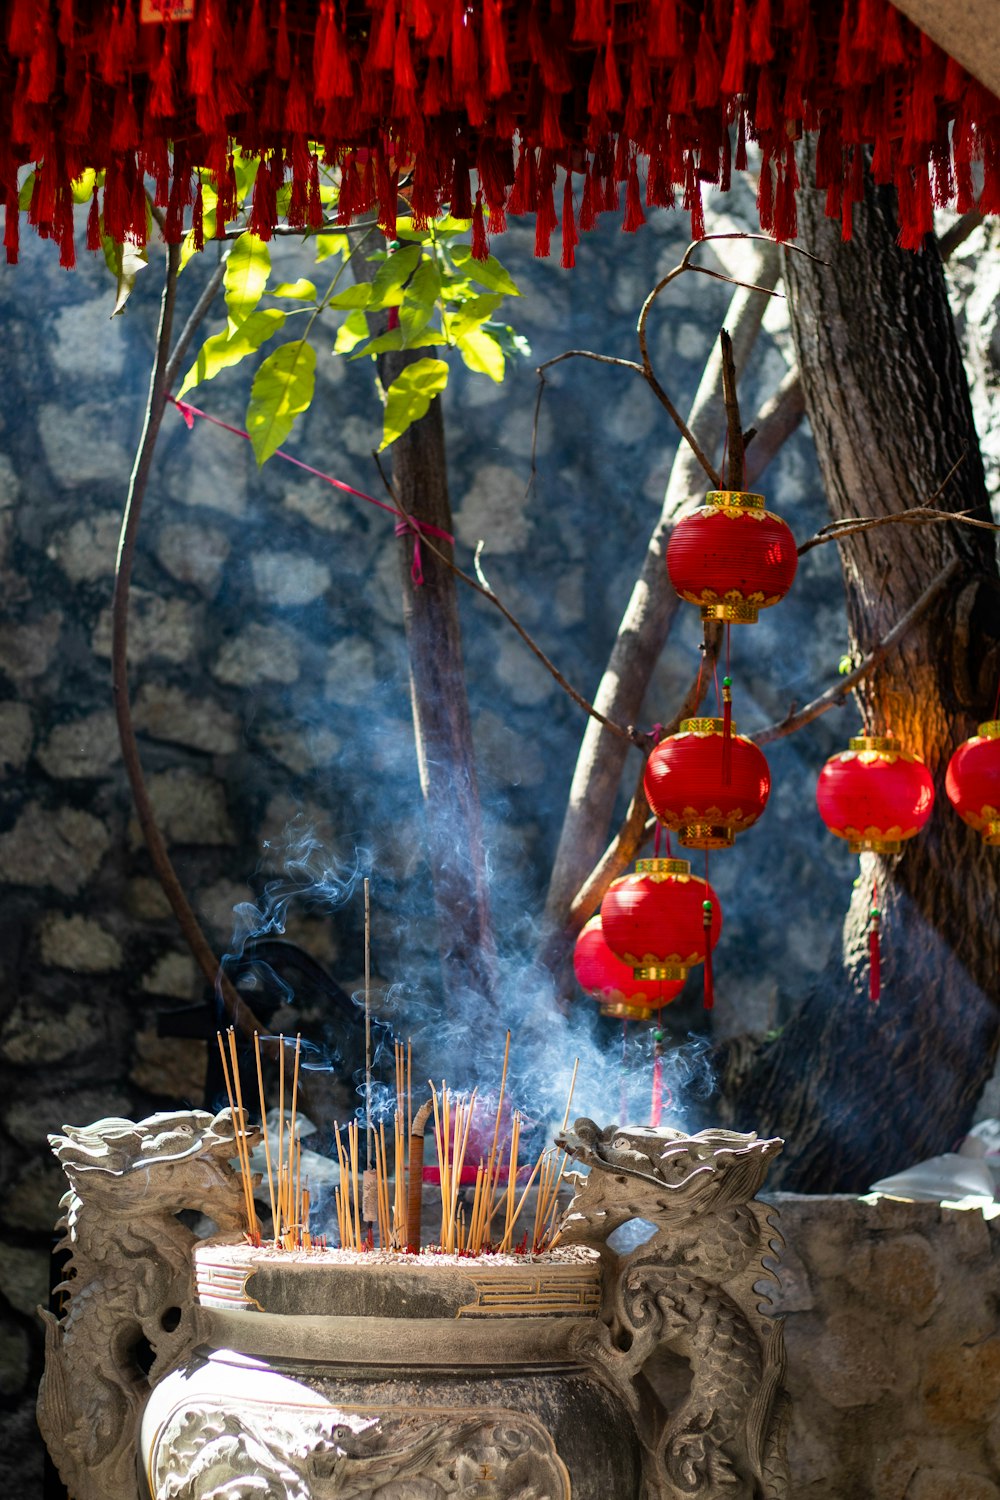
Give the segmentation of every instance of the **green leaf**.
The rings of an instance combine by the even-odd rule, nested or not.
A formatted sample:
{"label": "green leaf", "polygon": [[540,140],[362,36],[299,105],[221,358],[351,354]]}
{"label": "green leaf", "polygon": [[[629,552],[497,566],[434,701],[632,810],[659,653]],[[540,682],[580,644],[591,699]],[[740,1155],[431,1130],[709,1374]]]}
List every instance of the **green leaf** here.
{"label": "green leaf", "polygon": [[254,185],[259,166],[259,159],[255,157],[244,157],[238,149],[234,153],[234,170],[236,181],[237,195],[237,202],[242,203],[251,191]]}
{"label": "green leaf", "polygon": [[35,177],[35,173],[32,169],[27,175],[19,190],[18,197],[18,206],[20,211],[25,211],[29,208],[34,187]]}
{"label": "green leaf", "polygon": [[483,262],[472,257],[471,248],[466,245],[452,247],[451,253],[454,263],[462,269],[465,274],[481,285],[506,295],[521,296],[519,290],[507,271],[495,257],[490,256]]}
{"label": "green leaf", "polygon": [[[385,333],[350,355],[352,360],[368,355],[374,356],[387,351],[404,348],[402,330],[398,328]],[[406,347],[410,348],[439,346],[446,341],[440,329],[431,327],[417,334],[407,342]]]}
{"label": "green leaf", "polygon": [[852,671],[854,663],[851,654],[845,654],[838,660],[838,675],[847,675]]}
{"label": "green leaf", "polygon": [[225,295],[231,329],[238,327],[256,307],[265,289],[271,268],[269,249],[265,241],[246,231],[237,239],[227,260],[224,276]]}
{"label": "green leaf", "polygon": [[297,300],[315,300],[316,290],[314,283],[304,278],[298,278],[294,283],[282,283],[270,291],[270,296],[289,298]]}
{"label": "green leaf", "polygon": [[314,393],[316,357],[314,347],[302,340],[281,346],[265,359],[254,378],[247,414],[247,424],[258,465],[262,466],[288,436],[298,415],[309,408]]}
{"label": "green leaf", "polygon": [[401,247],[389,255],[380,266],[372,283],[371,298],[369,305],[372,309],[399,306],[403,300],[403,286],[415,270],[421,259],[421,249],[420,245],[408,244]]}
{"label": "green leaf", "polygon": [[344,354],[348,353],[369,336],[369,329],[367,317],[362,310],[356,309],[348,314],[338,330],[333,350],[333,354]]}
{"label": "green leaf", "polygon": [[249,354],[254,352],[267,340],[281,329],[286,319],[286,312],[276,309],[254,311],[232,334],[228,328],[206,340],[193,364],[188,370],[178,393],[178,399],[191,388],[214,377],[222,370],[237,364]]}
{"label": "green leaf", "polygon": [[118,247],[119,257],[117,276],[117,294],[112,317],[122,314],[133,289],[137,275],[149,263],[146,247],[137,245],[129,241]]}
{"label": "green leaf", "polygon": [[316,234],[312,242],[315,248],[316,261],[319,263],[335,255],[346,257],[350,252],[348,235],[335,233]]}
{"label": "green leaf", "polygon": [[404,290],[403,300],[399,308],[399,319],[403,337],[403,347],[411,347],[414,339],[425,329],[431,318],[441,289],[440,273],[433,261],[425,260],[417,268]]}
{"label": "green leaf", "polygon": [[347,287],[342,291],[331,296],[324,306],[342,309],[367,308],[371,302],[372,290],[371,284],[364,282]]}
{"label": "green leaf", "polygon": [[480,294],[460,303],[457,311],[447,313],[443,322],[450,339],[458,342],[468,333],[480,327],[496,310],[504,298],[499,294]]}
{"label": "green leaf", "polygon": [[412,423],[425,415],[432,400],[446,387],[448,376],[448,365],[442,360],[425,358],[405,367],[389,387],[386,395],[383,436],[379,451],[388,446],[407,430]]}
{"label": "green leaf", "polygon": [[532,353],[530,342],[509,325],[488,320],[484,325],[484,329],[499,345],[507,358],[512,359],[519,357],[528,359]]}
{"label": "green leaf", "polygon": [[87,168],[80,177],[74,180],[71,186],[74,203],[79,204],[89,203],[92,197],[97,175],[93,169]]}
{"label": "green leaf", "polygon": [[504,380],[505,364],[503,352],[499,345],[490,335],[476,328],[457,340],[457,347],[466,366],[476,372],[486,374],[498,384]]}
{"label": "green leaf", "polygon": [[[203,236],[206,244],[215,238],[218,198],[214,190],[206,181],[202,188],[203,204]],[[195,254],[199,253],[196,248],[193,229],[186,234],[182,242],[178,274],[183,270]]]}

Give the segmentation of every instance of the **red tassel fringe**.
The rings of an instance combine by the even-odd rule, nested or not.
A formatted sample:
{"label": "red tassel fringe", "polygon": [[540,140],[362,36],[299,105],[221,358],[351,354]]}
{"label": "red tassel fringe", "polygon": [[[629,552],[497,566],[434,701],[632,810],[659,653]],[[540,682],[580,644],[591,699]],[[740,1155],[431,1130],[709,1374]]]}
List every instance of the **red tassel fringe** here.
{"label": "red tassel fringe", "polygon": [[[251,208],[254,231],[270,238],[281,204],[294,227],[319,227],[324,215],[310,142],[342,173],[339,223],[369,212],[390,232],[395,225],[397,183],[407,176],[414,221],[424,223],[446,205],[473,219],[474,252],[488,255],[488,236],[502,231],[508,213],[535,213],[537,254],[548,255],[555,227],[554,177],[564,171],[561,261],[571,268],[580,235],[624,197],[623,229],[634,232],[652,207],[684,202],[695,238],[704,234],[703,181],[727,188],[732,172],[746,169],[748,136],[762,147],[758,203],[761,226],[781,241],[795,236],[797,177],[794,141],[818,131],[816,180],[849,239],[854,205],[862,196],[865,148],[873,148],[872,175],[897,189],[901,247],[920,250],[932,228],[934,207],[974,208],[1000,213],[1000,103],[885,0],[654,0],[629,8],[604,0],[527,7],[506,0],[360,0],[289,8],[287,0],[198,0],[191,23],[139,26],[136,0],[85,8],[78,0],[10,0],[0,47],[0,131],[7,258],[17,255],[16,174],[42,161],[28,221],[73,262],[70,183],[87,166],[104,173],[103,213],[109,235],[146,237],[142,178],[153,178],[170,240],[183,235],[194,164],[218,192],[220,233],[236,209],[230,148],[263,159]],[[480,168],[475,209],[467,173],[472,162]],[[582,180],[578,217],[574,212],[572,177]]]}

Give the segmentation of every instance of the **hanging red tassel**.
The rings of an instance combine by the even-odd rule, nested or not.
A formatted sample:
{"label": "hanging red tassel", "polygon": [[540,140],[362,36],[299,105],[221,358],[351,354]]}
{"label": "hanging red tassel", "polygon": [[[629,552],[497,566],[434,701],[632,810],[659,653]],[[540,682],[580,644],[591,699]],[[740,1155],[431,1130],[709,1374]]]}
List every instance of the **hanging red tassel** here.
{"label": "hanging red tassel", "polygon": [[[704,991],[703,1009],[710,1010],[714,1008],[714,992],[712,960],[711,930],[713,914],[713,902],[707,898],[703,903],[703,924],[705,939],[704,978],[703,977]],[[707,858],[706,860],[706,883],[707,881]]]}
{"label": "hanging red tassel", "polygon": [[88,250],[93,252],[101,249],[100,218],[100,213],[97,188],[95,184],[93,191],[91,203],[88,213],[86,233],[86,243]]}
{"label": "hanging red tassel", "polygon": [[680,30],[677,12],[677,0],[653,0],[649,7],[650,12],[649,25],[647,34],[649,53],[653,59],[675,60],[682,52]]}
{"label": "hanging red tassel", "polygon": [[721,84],[722,94],[740,94],[744,89],[749,39],[749,26],[745,0],[735,0],[732,16],[729,42]]}
{"label": "hanging red tassel", "polygon": [[723,732],[721,762],[721,778],[723,786],[729,786],[731,782],[732,770],[732,686],[731,679],[728,675],[723,677]]}
{"label": "hanging red tassel", "polygon": [[487,63],[487,74],[486,91],[488,97],[495,98],[507,93],[511,87],[506,40],[504,33],[501,0],[484,0],[483,21],[483,45]]}
{"label": "hanging red tassel", "polygon": [[564,187],[562,221],[562,250],[561,263],[564,268],[571,268],[575,266],[575,247],[579,240],[574,215],[572,180],[572,173],[567,169]]}
{"label": "hanging red tassel", "polygon": [[633,233],[646,221],[642,206],[636,155],[632,155],[630,160],[627,179],[625,212],[622,226],[624,232]]}
{"label": "hanging red tassel", "polygon": [[15,56],[29,56],[34,48],[37,11],[35,0],[15,0],[12,7],[7,42],[8,50]]}
{"label": "hanging red tassel", "polygon": [[661,1030],[657,1030],[654,1034],[654,1045],[652,1079],[650,1128],[657,1129],[662,1122],[663,1102],[662,1067],[663,1045],[663,1034]]}
{"label": "hanging red tassel", "polygon": [[751,25],[749,46],[751,60],[755,63],[760,64],[768,61],[775,55],[771,34],[771,0],[757,0]]}
{"label": "hanging red tassel", "polygon": [[472,257],[478,261],[486,261],[489,257],[489,245],[484,220],[482,193],[481,189],[477,189],[472,216]]}
{"label": "hanging red tassel", "polygon": [[252,76],[265,70],[269,60],[269,47],[262,9],[262,0],[253,0],[242,59],[242,63],[248,75]]}
{"label": "hanging red tassel", "polygon": [[877,888],[873,882],[873,904],[870,911],[869,950],[870,967],[869,984],[870,1001],[874,1006],[879,1003],[881,990],[880,957],[880,930],[881,914],[877,904]]}
{"label": "hanging red tassel", "polygon": [[4,242],[7,264],[16,264],[18,260],[19,246],[19,205],[16,179],[7,193],[5,203],[5,215]]}
{"label": "hanging red tassel", "polygon": [[552,231],[558,226],[554,197],[555,167],[548,152],[543,152],[538,173],[538,184],[536,192],[536,217],[535,256],[546,257],[550,251]]}
{"label": "hanging red tassel", "polygon": [[39,12],[31,60],[27,97],[30,103],[41,104],[48,103],[56,83],[56,41],[51,22],[47,0]]}
{"label": "hanging red tassel", "polygon": [[281,0],[276,42],[274,53],[274,68],[279,79],[286,80],[290,77],[291,69],[291,53],[288,28],[287,7],[287,0]]}
{"label": "hanging red tassel", "polygon": [[708,29],[706,16],[703,12],[699,41],[695,59],[695,87],[694,102],[697,107],[707,109],[716,105],[721,81],[721,69],[717,53]]}
{"label": "hanging red tassel", "polygon": [[200,175],[199,177],[192,213],[192,225],[194,246],[198,252],[204,249],[203,191]]}

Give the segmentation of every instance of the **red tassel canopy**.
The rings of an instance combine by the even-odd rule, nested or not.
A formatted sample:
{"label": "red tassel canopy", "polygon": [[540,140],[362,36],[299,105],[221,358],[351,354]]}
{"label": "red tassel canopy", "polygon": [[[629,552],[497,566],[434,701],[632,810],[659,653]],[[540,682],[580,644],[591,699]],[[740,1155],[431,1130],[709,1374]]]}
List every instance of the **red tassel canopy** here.
{"label": "red tassel canopy", "polygon": [[0,186],[6,206],[5,247],[16,259],[18,174],[43,162],[47,181],[29,221],[40,235],[58,240],[63,264],[73,260],[69,185],[89,168],[105,173],[101,206],[105,231],[116,240],[146,238],[145,187],[151,180],[172,243],[185,235],[196,169],[218,194],[217,234],[235,210],[227,177],[232,149],[261,162],[253,206],[254,232],[269,238],[291,182],[294,223],[318,226],[319,195],[309,182],[312,155],[343,184],[338,222],[372,212],[389,233],[408,202],[418,222],[444,209],[471,218],[470,170],[477,171],[476,254],[511,213],[537,215],[536,253],[550,253],[558,172],[583,175],[578,225],[571,192],[563,193],[562,258],[572,266],[577,235],[623,199],[623,228],[639,229],[649,208],[683,202],[696,238],[704,233],[703,184],[725,188],[745,163],[747,137],[761,148],[760,225],[781,240],[796,235],[796,139],[817,131],[817,181],[849,239],[853,204],[861,197],[864,149],[873,148],[875,176],[897,187],[901,245],[917,249],[930,230],[934,205],[971,209],[1000,210],[1000,102],[885,0],[542,0],[362,0],[305,5],[295,0],[194,0],[193,7],[85,0],[11,0],[0,39]]}

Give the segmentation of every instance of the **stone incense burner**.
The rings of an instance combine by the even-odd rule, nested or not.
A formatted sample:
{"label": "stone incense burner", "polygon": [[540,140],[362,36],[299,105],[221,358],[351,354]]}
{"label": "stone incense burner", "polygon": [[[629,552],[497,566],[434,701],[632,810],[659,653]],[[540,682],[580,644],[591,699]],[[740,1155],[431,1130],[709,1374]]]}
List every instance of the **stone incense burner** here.
{"label": "stone incense burner", "polygon": [[[47,1355],[38,1408],[40,1428],[73,1500],[587,1500],[786,1500],[789,1482],[783,1457],[782,1332],[756,1285],[771,1274],[761,1264],[781,1240],[757,1193],[780,1142],[716,1130],[694,1135],[577,1123],[561,1142],[584,1166],[557,1250],[535,1257],[358,1256],[340,1252],[284,1252],[247,1245],[231,1114],[162,1114],[140,1123],[109,1119],[50,1138],[70,1181],[64,1224],[71,1261],[61,1318],[47,1313]],[[648,1222],[651,1237],[624,1256],[607,1244],[616,1229],[636,1218]],[[199,1241],[176,1216],[187,1208],[209,1215],[222,1232]]]}

